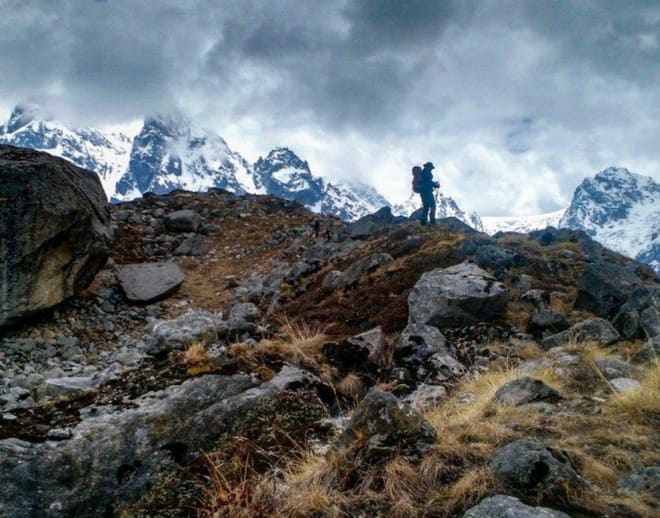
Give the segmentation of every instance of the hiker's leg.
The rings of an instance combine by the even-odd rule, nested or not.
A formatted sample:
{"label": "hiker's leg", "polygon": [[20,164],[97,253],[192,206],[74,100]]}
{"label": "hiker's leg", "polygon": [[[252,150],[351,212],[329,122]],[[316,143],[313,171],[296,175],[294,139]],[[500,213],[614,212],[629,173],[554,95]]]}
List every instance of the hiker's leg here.
{"label": "hiker's leg", "polygon": [[436,222],[436,205],[435,200],[432,196],[431,198],[429,208],[430,223],[433,224],[437,223]]}

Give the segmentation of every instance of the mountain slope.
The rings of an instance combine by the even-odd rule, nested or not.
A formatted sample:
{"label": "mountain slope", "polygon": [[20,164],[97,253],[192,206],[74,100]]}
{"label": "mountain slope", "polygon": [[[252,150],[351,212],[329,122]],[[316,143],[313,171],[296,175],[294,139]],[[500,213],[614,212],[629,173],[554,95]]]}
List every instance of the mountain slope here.
{"label": "mountain slope", "polygon": [[652,178],[632,173],[626,169],[611,167],[599,173],[594,177],[585,179],[576,189],[571,204],[559,223],[561,227],[583,230],[600,243],[614,250],[651,265],[656,271],[660,271],[660,184],[654,182]]}

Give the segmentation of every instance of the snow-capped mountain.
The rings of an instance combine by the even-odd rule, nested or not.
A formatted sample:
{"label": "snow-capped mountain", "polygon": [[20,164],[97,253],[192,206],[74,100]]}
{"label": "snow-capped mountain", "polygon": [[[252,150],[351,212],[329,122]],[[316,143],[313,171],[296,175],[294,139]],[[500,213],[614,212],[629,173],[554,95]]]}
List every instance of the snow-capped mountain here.
{"label": "snow-capped mountain", "polygon": [[197,127],[180,115],[150,117],[145,120],[142,130],[134,139],[127,170],[117,183],[115,192],[108,195],[115,201],[132,199],[146,192],[163,194],[178,188],[194,191],[205,191],[212,187],[222,188],[240,194],[247,192],[264,192],[255,183],[250,165],[237,153],[231,151],[224,140],[214,133]]}
{"label": "snow-capped mountain", "polygon": [[81,167],[97,172],[107,194],[114,193],[116,184],[127,169],[131,153],[132,142],[130,138],[122,133],[106,132],[94,128],[72,129],[54,120],[38,104],[26,103],[15,107],[7,123],[0,127],[0,143],[41,150],[66,159]]}
{"label": "snow-capped mountain", "polygon": [[329,182],[312,174],[307,162],[302,160],[292,151],[286,148],[276,148],[269,153],[266,158],[259,158],[254,167],[255,184],[264,186],[267,193],[286,199],[299,201],[315,212],[338,217],[345,220],[355,220],[391,204],[372,187],[364,184],[347,184],[339,182]]}
{"label": "snow-capped mountain", "polygon": [[[391,204],[371,186],[355,183],[330,182],[312,174],[308,163],[286,148],[277,148],[251,166],[240,154],[231,150],[225,141],[214,132],[199,128],[180,114],[146,117],[140,132],[133,139],[120,133],[106,132],[99,129],[73,129],[49,117],[39,105],[25,104],[16,107],[6,125],[0,128],[0,143],[42,150],[67,159],[80,166],[98,173],[109,200],[116,202],[129,200],[148,192],[162,194],[178,188],[194,191],[205,191],[213,187],[222,188],[235,193],[269,194],[301,202],[313,211],[349,220],[355,220]],[[438,217],[454,216],[479,230],[484,228],[476,214],[466,215],[451,198],[441,196],[438,205]],[[395,213],[408,214],[418,207],[418,196],[413,196],[406,206],[395,207]]]}
{"label": "snow-capped mountain", "polygon": [[611,167],[599,173],[594,177],[585,179],[576,189],[571,204],[561,219],[559,226],[583,230],[596,240],[607,247],[652,266],[655,270],[660,272],[660,184],[655,182],[652,178],[632,173],[626,169]]}
{"label": "snow-capped mountain", "polygon": [[[476,212],[468,214],[464,211],[460,209],[453,198],[446,196],[441,191],[437,191],[436,206],[436,218],[454,217],[460,220],[481,232],[485,231],[483,222]],[[419,194],[413,193],[404,203],[395,205],[392,208],[393,214],[409,217],[422,206]]]}
{"label": "snow-capped mountain", "polygon": [[559,222],[566,210],[564,209],[553,212],[529,216],[482,217],[485,232],[492,235],[498,232],[505,232],[528,233],[535,230],[544,229],[551,226],[557,228],[559,227]]}
{"label": "snow-capped mountain", "polygon": [[302,160],[292,151],[286,148],[276,148],[269,153],[266,158],[260,157],[254,165],[254,173],[255,183],[263,187],[267,193],[286,199],[298,201],[309,207],[316,207],[322,200],[324,196],[324,188],[322,179],[313,176],[307,162]]}

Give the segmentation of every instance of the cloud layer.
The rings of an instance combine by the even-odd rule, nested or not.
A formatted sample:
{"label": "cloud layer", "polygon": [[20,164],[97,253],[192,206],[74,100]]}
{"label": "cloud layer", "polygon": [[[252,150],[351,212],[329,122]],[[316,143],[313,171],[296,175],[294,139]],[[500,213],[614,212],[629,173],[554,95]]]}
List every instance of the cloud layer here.
{"label": "cloud layer", "polygon": [[117,124],[176,107],[218,131],[236,149],[252,159],[278,145],[287,145],[309,161],[315,173],[335,177],[359,178],[373,184],[395,202],[409,196],[409,169],[414,164],[434,160],[444,189],[463,205],[484,215],[521,214],[553,210],[567,204],[579,180],[614,164],[660,179],[660,9],[658,2],[590,0],[557,2],[396,0],[281,0],[273,3],[254,0],[165,0],[45,1],[0,0],[0,114],[7,114],[14,103],[30,98],[46,99],[59,115],[81,124]]}

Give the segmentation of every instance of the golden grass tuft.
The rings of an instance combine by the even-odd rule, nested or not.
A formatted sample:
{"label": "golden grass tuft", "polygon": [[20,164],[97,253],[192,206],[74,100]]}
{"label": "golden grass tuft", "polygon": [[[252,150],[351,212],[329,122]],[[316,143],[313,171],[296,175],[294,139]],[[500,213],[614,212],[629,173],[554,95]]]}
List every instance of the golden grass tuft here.
{"label": "golden grass tuft", "polygon": [[207,349],[203,343],[199,342],[194,342],[187,348],[182,357],[182,363],[186,366],[188,374],[192,376],[204,373],[211,371],[210,356]]}
{"label": "golden grass tuft", "polygon": [[366,393],[366,387],[363,381],[356,373],[349,373],[335,384],[336,391],[341,395],[351,400],[356,401]]}
{"label": "golden grass tuft", "polygon": [[615,394],[607,401],[606,408],[611,414],[627,420],[632,423],[643,424],[656,424],[660,423],[660,361],[655,360],[647,369],[642,379],[640,387]]}

